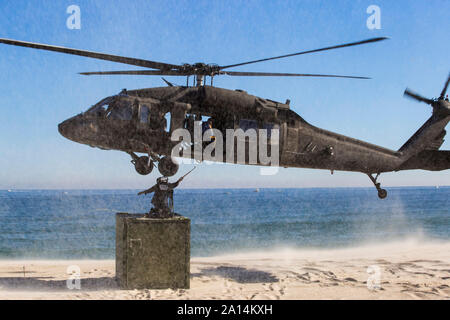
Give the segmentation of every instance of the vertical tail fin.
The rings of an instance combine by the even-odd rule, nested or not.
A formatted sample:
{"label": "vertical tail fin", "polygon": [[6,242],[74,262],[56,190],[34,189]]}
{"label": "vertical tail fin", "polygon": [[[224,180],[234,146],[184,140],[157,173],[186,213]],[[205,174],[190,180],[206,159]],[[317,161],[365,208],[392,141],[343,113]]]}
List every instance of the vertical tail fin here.
{"label": "vertical tail fin", "polygon": [[441,117],[434,115],[429,118],[421,128],[398,150],[402,155],[406,159],[411,157],[419,153],[424,150],[438,150],[444,142],[444,138],[446,134],[445,128],[450,120],[450,116],[445,117]]}
{"label": "vertical tail fin", "polygon": [[433,109],[433,114],[421,128],[398,150],[406,160],[419,153],[424,150],[438,150],[444,142],[444,138],[446,133],[445,128],[450,120],[450,103],[447,98],[444,98],[450,81],[450,73],[438,99],[428,99],[408,89],[405,90],[404,95],[415,100],[429,104]]}

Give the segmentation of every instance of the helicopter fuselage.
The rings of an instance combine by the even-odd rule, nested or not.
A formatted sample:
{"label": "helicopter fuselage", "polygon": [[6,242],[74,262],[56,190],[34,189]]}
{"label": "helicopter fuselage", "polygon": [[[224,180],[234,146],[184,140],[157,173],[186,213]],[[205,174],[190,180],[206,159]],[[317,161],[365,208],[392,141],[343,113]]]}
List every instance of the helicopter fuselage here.
{"label": "helicopter fuselage", "polygon": [[[104,99],[86,112],[65,121],[59,125],[59,130],[62,135],[74,141],[103,149],[116,150],[127,152],[146,153],[150,150],[158,155],[170,156],[178,141],[171,141],[171,135],[177,129],[186,128],[186,120],[192,117],[199,121],[210,116],[214,121],[214,128],[221,131],[253,128],[256,131],[269,128],[279,130],[279,140],[274,142],[268,139],[266,148],[270,151],[276,149],[279,153],[278,165],[282,167],[308,168],[350,171],[369,173],[379,173],[397,170],[404,160],[399,152],[394,151],[312,126],[290,109],[290,105],[250,95],[241,90],[230,90],[208,86],[190,87],[173,86],[126,91],[121,94]],[[243,164],[266,165],[257,157],[256,163],[251,161],[247,155]],[[166,124],[151,126],[152,118],[166,119]],[[194,158],[196,152],[190,152],[187,156]],[[239,143],[238,139],[233,139],[233,144]],[[275,149],[273,143],[278,143]],[[250,143],[247,139],[244,143]]]}

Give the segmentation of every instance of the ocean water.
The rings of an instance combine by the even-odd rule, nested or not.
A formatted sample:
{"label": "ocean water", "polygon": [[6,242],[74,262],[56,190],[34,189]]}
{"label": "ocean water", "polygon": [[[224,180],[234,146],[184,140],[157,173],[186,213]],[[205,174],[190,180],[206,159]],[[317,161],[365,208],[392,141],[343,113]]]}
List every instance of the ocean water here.
{"label": "ocean water", "polygon": [[[419,237],[425,239],[449,241],[450,237],[450,187],[417,187],[411,188],[388,188],[389,194],[387,199],[379,201],[374,188],[262,189],[258,192],[251,189],[175,190],[175,211],[191,219],[191,254],[195,257],[286,247],[295,248],[339,248],[371,243],[381,243]],[[137,197],[137,190],[53,190],[13,191],[2,190],[0,194],[0,259],[31,258],[51,258],[78,259],[82,258],[111,259],[115,258],[115,212],[143,213],[149,210],[151,195]]]}

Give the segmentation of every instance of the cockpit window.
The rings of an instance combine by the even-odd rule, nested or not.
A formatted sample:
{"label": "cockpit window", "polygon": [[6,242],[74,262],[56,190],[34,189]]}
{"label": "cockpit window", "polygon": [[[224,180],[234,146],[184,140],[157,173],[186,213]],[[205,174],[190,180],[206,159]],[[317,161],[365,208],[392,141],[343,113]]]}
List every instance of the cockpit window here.
{"label": "cockpit window", "polygon": [[104,117],[107,111],[112,100],[112,98],[110,97],[108,98],[107,98],[98,103],[89,109],[86,113],[99,117]]}
{"label": "cockpit window", "polygon": [[108,119],[119,120],[131,120],[132,118],[132,105],[129,103],[117,103],[112,106],[112,107],[108,112],[106,116]]}
{"label": "cockpit window", "polygon": [[109,106],[109,104],[105,103],[107,104],[98,105],[94,106],[86,112],[89,114],[95,115],[95,116],[99,117],[103,117],[106,113],[107,110]]}
{"label": "cockpit window", "polygon": [[93,109],[90,113],[94,114],[98,117],[103,117],[105,114],[109,106],[108,104],[104,105],[98,106],[97,107]]}

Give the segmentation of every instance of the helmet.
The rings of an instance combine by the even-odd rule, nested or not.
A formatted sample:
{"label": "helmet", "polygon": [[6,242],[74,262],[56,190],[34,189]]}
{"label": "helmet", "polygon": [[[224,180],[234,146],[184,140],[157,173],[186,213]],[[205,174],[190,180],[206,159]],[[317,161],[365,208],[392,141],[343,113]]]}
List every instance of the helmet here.
{"label": "helmet", "polygon": [[158,178],[157,179],[157,183],[168,183],[168,177],[160,177]]}

